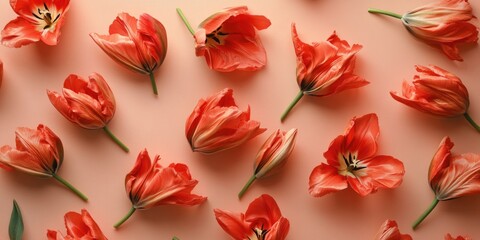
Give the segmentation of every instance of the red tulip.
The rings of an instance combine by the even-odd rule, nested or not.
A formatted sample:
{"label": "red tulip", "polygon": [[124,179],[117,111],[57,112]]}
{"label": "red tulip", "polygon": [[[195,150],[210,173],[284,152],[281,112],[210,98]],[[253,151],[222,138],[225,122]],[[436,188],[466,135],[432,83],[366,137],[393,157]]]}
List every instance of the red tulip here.
{"label": "red tulip", "polygon": [[292,24],[292,37],[297,59],[297,82],[300,90],[293,102],[288,107],[281,117],[281,122],[304,95],[320,97],[326,96],[338,93],[348,89],[358,88],[367,85],[369,82],[353,73],[356,59],[356,53],[363,47],[357,43],[351,46],[345,40],[341,40],[335,32],[325,41],[311,44],[306,44],[299,39],[296,29],[295,24]]}
{"label": "red tulip", "polygon": [[375,155],[377,151],[377,140],[379,133],[378,116],[373,113],[358,118],[354,117],[351,121],[344,135],[340,135],[331,142],[329,148],[323,155],[327,160],[327,164],[323,163],[319,166],[315,167],[310,176],[309,183],[309,191],[312,196],[319,197],[329,193],[345,189],[349,186],[361,196],[365,196],[378,190],[384,188],[396,188],[401,184],[405,170],[402,162],[390,156],[382,155]]}
{"label": "red tulip", "polygon": [[413,225],[414,230],[428,215],[436,206],[439,201],[445,201],[455,199],[460,197],[478,194],[480,193],[480,155],[471,153],[457,155],[450,152],[454,145],[451,141],[449,137],[445,137],[442,141],[438,149],[431,162],[428,175],[428,179],[431,187],[435,195],[435,198],[429,208],[417,220]]}
{"label": "red tulip", "polygon": [[412,240],[411,236],[407,234],[401,234],[399,230],[398,226],[396,222],[392,220],[386,220],[382,225],[381,227],[377,233],[374,239],[377,240]]}
{"label": "red tulip", "polygon": [[32,129],[24,127],[18,127],[15,133],[16,135],[16,148],[12,148],[11,146],[5,145],[0,148],[0,166],[7,170],[15,170],[42,177],[52,177],[63,184],[75,193],[81,198],[86,201],[87,197],[80,192],[58,175],[57,172],[62,164],[64,155],[62,143],[58,136],[47,127],[39,123],[37,129]]}
{"label": "red tulip", "polygon": [[238,196],[240,199],[246,191],[253,182],[257,179],[267,176],[271,175],[276,172],[279,168],[283,167],[294,148],[296,139],[297,129],[294,128],[286,132],[278,130],[273,133],[266,141],[260,149],[256,157],[254,164],[254,173],[247,183],[241,191]]}
{"label": "red tulip", "polygon": [[234,213],[218,209],[214,209],[215,216],[217,221],[224,231],[230,235],[233,239],[238,240],[252,239],[261,240],[285,240],[289,231],[290,225],[288,219],[282,216],[282,214],[275,200],[270,195],[264,194],[258,198],[251,202],[245,213]]}
{"label": "red tulip", "polygon": [[161,205],[183,205],[190,206],[197,205],[205,201],[206,197],[193,194],[191,192],[198,182],[191,177],[188,167],[183,164],[178,164],[172,163],[167,167],[162,167],[159,162],[160,158],[157,154],[152,162],[146,149],[139,153],[139,155],[133,169],[126,175],[125,182],[126,191],[132,204],[132,208],[128,214],[113,227],[117,228],[122,224],[138,209],[147,209]]}
{"label": "red tulip", "polygon": [[2,37],[2,44],[8,47],[13,47],[17,48],[31,43],[41,41],[48,45],[56,45],[58,42],[58,38],[60,35],[60,30],[64,23],[65,16],[69,8],[70,0],[46,0],[42,1],[36,0],[10,0],[10,4],[12,8],[18,16],[17,18],[9,22],[4,28],[1,33]]}
{"label": "red tulip", "polygon": [[88,212],[88,211],[82,208],[81,213],[73,212],[69,212],[64,215],[65,226],[67,229],[67,235],[63,236],[59,231],[49,230],[47,232],[47,236],[48,240],[78,240],[82,239],[87,240],[108,240],[106,238],[97,224]]}
{"label": "red tulip", "polygon": [[374,13],[379,13],[400,19],[409,32],[418,38],[433,46],[440,48],[449,59],[453,60],[464,61],[459,54],[457,45],[471,43],[476,43],[478,40],[478,30],[476,26],[469,21],[476,17],[472,14],[472,8],[467,0],[439,0],[438,2],[432,3],[415,9],[406,13],[402,16],[398,14],[376,9],[370,9],[369,12]]}
{"label": "red tulip", "polygon": [[90,35],[97,45],[109,56],[116,62],[138,73],[149,75],[154,93],[158,94],[153,72],[160,67],[166,57],[167,47],[167,37],[165,28],[158,20],[147,14],[141,14],[138,20],[127,13],[120,13],[110,26],[109,31],[109,35],[100,35],[92,32]]}
{"label": "red tulip", "polygon": [[107,127],[108,122],[113,118],[116,106],[114,96],[110,88],[107,83],[99,73],[94,73],[86,80],[76,75],[72,74],[67,77],[64,82],[63,92],[63,96],[56,92],[47,90],[47,94],[51,102],[54,106],[65,118],[83,128],[90,129],[103,129],[124,151],[128,152],[130,150],[114,136]]}
{"label": "red tulip", "polygon": [[205,153],[212,153],[232,148],[238,146],[247,141],[264,132],[266,129],[260,127],[260,123],[256,121],[250,120],[250,109],[243,111],[239,109],[235,102],[232,89],[227,88],[206,99],[201,99],[189,117],[186,122],[185,131],[187,138],[193,151]]}
{"label": "red tulip", "polygon": [[210,68],[221,72],[230,72],[235,70],[254,71],[259,69],[265,66],[267,59],[265,50],[260,39],[257,35],[256,30],[262,30],[268,28],[271,24],[269,19],[261,15],[251,15],[245,5],[239,7],[227,8],[220,12],[216,13],[205,20],[199,25],[199,29],[195,32],[192,28],[180,9],[176,9],[178,13],[195,39],[195,50],[197,56],[204,56]]}
{"label": "red tulip", "polygon": [[449,234],[448,233],[445,237],[445,240],[471,240],[473,239],[467,236],[461,236],[453,237]]}
{"label": "red tulip", "polygon": [[404,81],[401,95],[393,91],[389,93],[396,100],[406,105],[426,113],[442,117],[455,117],[463,115],[476,130],[480,132],[480,127],[474,122],[467,112],[469,105],[469,94],[467,89],[459,78],[451,73],[443,69],[433,65],[427,66],[422,66],[416,65],[416,69],[419,75],[415,75],[411,85]]}

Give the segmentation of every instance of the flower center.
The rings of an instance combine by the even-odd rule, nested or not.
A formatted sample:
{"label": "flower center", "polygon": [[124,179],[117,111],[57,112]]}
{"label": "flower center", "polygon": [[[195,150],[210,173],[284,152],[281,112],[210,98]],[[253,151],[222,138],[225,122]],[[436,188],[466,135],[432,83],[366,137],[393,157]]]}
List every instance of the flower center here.
{"label": "flower center", "polygon": [[48,29],[53,27],[53,26],[59,18],[61,14],[59,13],[55,15],[56,14],[52,14],[52,11],[50,11],[45,3],[43,3],[43,9],[41,8],[37,8],[37,13],[33,12],[33,16],[39,20],[40,20],[40,23],[39,24],[43,30]]}
{"label": "flower center", "polygon": [[341,161],[341,168],[339,171],[340,174],[345,175],[351,175],[355,176],[359,174],[355,172],[366,168],[368,168],[366,166],[362,164],[360,160],[358,160],[356,154],[348,153],[348,158],[343,154],[341,155],[343,162],[343,164]]}
{"label": "flower center", "polygon": [[206,45],[212,46],[215,45],[221,45],[224,43],[224,39],[227,34],[228,36],[228,34],[221,32],[221,26],[212,32],[206,35],[206,42],[205,40]]}
{"label": "flower center", "polygon": [[268,230],[263,229],[263,225],[261,228],[252,228],[252,230],[254,233],[255,234],[250,237],[248,237],[248,240],[262,240],[266,239],[266,236],[268,232]]}

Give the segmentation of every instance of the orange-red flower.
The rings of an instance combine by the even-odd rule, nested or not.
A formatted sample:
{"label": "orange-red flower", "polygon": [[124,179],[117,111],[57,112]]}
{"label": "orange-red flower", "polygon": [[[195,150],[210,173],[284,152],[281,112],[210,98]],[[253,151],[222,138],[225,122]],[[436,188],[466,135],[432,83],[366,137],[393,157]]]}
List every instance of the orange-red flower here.
{"label": "orange-red flower", "polygon": [[235,102],[232,89],[227,88],[209,97],[205,100],[201,99],[187,120],[185,128],[185,133],[188,140],[193,151],[205,153],[212,153],[232,148],[238,146],[247,141],[264,132],[266,129],[260,127],[260,123],[256,121],[250,120],[250,107],[245,112],[239,109]]}
{"label": "orange-red flower", "polygon": [[81,239],[90,240],[107,240],[103,233],[97,224],[88,212],[88,211],[82,208],[81,213],[73,212],[73,211],[66,213],[64,217],[65,225],[67,231],[67,235],[63,236],[59,231],[49,230],[47,232],[47,236],[48,240],[77,240]]}
{"label": "orange-red flower", "polygon": [[146,149],[141,151],[132,170],[126,175],[125,182],[126,191],[132,204],[132,207],[129,213],[114,226],[117,228],[122,224],[138,209],[146,209],[161,205],[183,205],[190,206],[197,205],[205,201],[206,197],[193,194],[191,192],[198,182],[191,177],[188,167],[184,164],[172,163],[167,167],[161,166],[159,162],[160,158],[157,154],[152,162]]}
{"label": "orange-red flower", "polygon": [[69,8],[70,0],[10,0],[10,4],[15,13],[18,14],[17,18],[9,22],[4,28],[1,33],[2,38],[1,40],[2,44],[8,47],[13,47],[17,48],[31,43],[41,41],[48,45],[55,45],[58,43],[58,39],[62,25],[64,24],[65,16]]}
{"label": "orange-red flower", "polygon": [[372,113],[358,118],[354,117],[351,121],[344,135],[340,135],[331,142],[329,148],[323,155],[327,160],[327,164],[323,163],[319,166],[315,167],[310,176],[309,183],[309,191],[312,196],[319,197],[329,193],[345,189],[349,186],[363,197],[378,190],[384,188],[396,188],[401,184],[405,170],[402,162],[390,156],[382,155],[376,155],[377,149],[377,139],[379,135],[379,131],[378,118],[376,114]]}
{"label": "orange-red flower", "polygon": [[87,197],[81,193],[57,174],[57,172],[62,165],[64,154],[62,142],[57,135],[46,126],[39,124],[36,129],[32,129],[24,127],[19,127],[15,132],[16,138],[15,136],[16,149],[8,145],[5,145],[0,148],[0,166],[7,170],[15,170],[42,177],[52,177],[66,186],[84,200],[87,200]]}
{"label": "orange-red flower", "polygon": [[339,38],[335,32],[326,40],[318,43],[308,44],[301,41],[296,30],[295,24],[292,24],[292,37],[297,59],[297,82],[300,89],[299,93],[283,114],[281,120],[283,121],[292,108],[296,105],[301,98],[305,95],[320,97],[331,95],[348,89],[357,88],[367,85],[369,82],[353,73],[356,59],[356,53],[363,47],[357,43],[350,46],[348,42]]}
{"label": "orange-red flower", "polygon": [[449,234],[448,233],[445,237],[445,240],[471,240],[473,239],[467,236],[461,236],[453,237]]}
{"label": "orange-red flower", "polygon": [[478,28],[470,21],[475,17],[472,12],[472,8],[467,0],[439,0],[439,1],[420,7],[406,13],[402,16],[397,14],[386,11],[374,9],[370,9],[369,12],[383,14],[400,19],[409,32],[418,38],[433,46],[440,48],[449,59],[463,61],[456,46],[461,44],[476,43],[478,40]]}
{"label": "orange-red flower", "polygon": [[398,227],[397,223],[393,220],[386,220],[382,225],[376,235],[374,239],[377,240],[412,240],[412,237],[408,234],[401,234]]}
{"label": "orange-red flower", "polygon": [[471,153],[461,154],[452,154],[451,151],[454,145],[449,137],[445,137],[442,141],[438,149],[431,162],[428,175],[428,180],[435,195],[435,199],[430,206],[425,212],[413,225],[414,230],[435,207],[439,201],[443,201],[455,199],[461,197],[480,193],[480,155]]}
{"label": "orange-red flower", "polygon": [[472,119],[467,112],[470,103],[467,89],[460,79],[460,78],[449,72],[439,67],[433,65],[425,66],[416,65],[415,67],[418,74],[414,76],[412,84],[404,81],[402,88],[402,94],[393,91],[389,93],[396,100],[406,105],[426,113],[442,117],[455,117],[463,115],[476,130],[480,132],[480,128]]}
{"label": "orange-red flower", "polygon": [[230,72],[235,70],[254,71],[259,69],[265,66],[267,59],[265,50],[259,37],[256,30],[262,30],[268,28],[271,24],[269,19],[261,15],[251,15],[246,6],[228,8],[209,17],[199,25],[199,29],[195,32],[190,25],[179,8],[177,10],[193,36],[195,40],[195,50],[197,56],[204,56],[209,67],[214,70],[222,72]]}
{"label": "orange-red flower", "polygon": [[217,221],[224,231],[230,235],[233,239],[238,240],[252,239],[259,240],[282,240],[286,239],[290,226],[288,219],[282,216],[282,214],[275,200],[270,195],[264,194],[259,197],[250,203],[245,213],[234,213],[218,209],[214,209],[214,213]]}
{"label": "orange-red flower", "polygon": [[109,27],[109,35],[101,35],[94,33],[89,34],[91,37],[101,49],[117,63],[139,73],[149,75],[154,93],[158,94],[153,72],[160,67],[166,57],[167,47],[167,36],[165,28],[158,20],[147,14],[141,14],[138,20],[127,13],[120,13]]}
{"label": "orange-red flower", "polygon": [[290,155],[294,148],[296,139],[297,129],[293,128],[287,132],[279,130],[275,131],[266,141],[262,146],[257,154],[254,164],[254,173],[247,183],[241,191],[238,196],[240,199],[246,191],[253,182],[257,179],[274,174],[278,170],[285,165],[286,161]]}
{"label": "orange-red flower", "polygon": [[115,137],[110,131],[107,126],[108,122],[112,119],[115,112],[116,106],[113,93],[107,83],[101,75],[97,73],[92,73],[87,80],[82,78],[74,74],[69,75],[65,80],[62,92],[63,96],[54,91],[47,90],[47,94],[54,107],[66,118],[73,123],[81,127],[88,129],[98,129],[102,128],[122,149],[128,152],[128,148]]}

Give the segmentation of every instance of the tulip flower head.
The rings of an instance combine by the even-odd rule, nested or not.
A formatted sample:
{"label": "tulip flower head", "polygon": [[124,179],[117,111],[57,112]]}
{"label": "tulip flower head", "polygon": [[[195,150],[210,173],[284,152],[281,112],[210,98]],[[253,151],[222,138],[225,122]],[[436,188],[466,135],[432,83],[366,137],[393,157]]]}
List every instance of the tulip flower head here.
{"label": "tulip flower head", "polygon": [[340,135],[331,142],[329,148],[324,154],[328,164],[322,163],[313,169],[309,179],[309,191],[312,196],[319,197],[334,192],[345,189],[349,186],[362,197],[375,192],[379,189],[387,188],[389,189],[398,187],[401,183],[405,172],[403,163],[397,159],[386,155],[376,155],[377,149],[377,139],[379,135],[379,131],[378,118],[376,114],[372,113],[359,117],[354,117],[351,121],[344,135]]}
{"label": "tulip flower head", "polygon": [[138,209],[147,209],[161,205],[181,205],[190,206],[197,205],[205,201],[206,197],[190,193],[199,182],[191,177],[188,167],[183,164],[177,164],[173,163],[166,167],[161,166],[159,162],[160,158],[157,154],[152,162],[146,149],[141,151],[132,170],[126,175],[125,184],[126,192],[130,199],[132,206],[129,212],[124,218],[114,225],[116,229],[122,224]]}
{"label": "tulip flower head", "polygon": [[103,233],[97,224],[88,212],[88,211],[82,208],[81,213],[73,212],[69,212],[64,215],[65,226],[67,230],[67,235],[63,236],[59,231],[51,230],[47,230],[47,240],[75,240],[80,239],[91,240],[107,240]]}
{"label": "tulip flower head", "polygon": [[69,8],[70,0],[49,0],[41,1],[19,0],[10,0],[10,4],[15,13],[18,14],[17,18],[9,22],[4,28],[1,33],[1,41],[4,46],[17,48],[35,42],[41,41],[48,45],[57,45],[60,34],[60,30],[64,23],[66,14]]}
{"label": "tulip flower head", "polygon": [[96,33],[91,33],[90,36],[95,42],[108,56],[121,65],[133,71],[150,76],[150,78],[154,94],[158,95],[156,84],[154,77],[154,71],[161,66],[166,56],[167,48],[167,36],[165,28],[158,20],[147,14],[141,14],[138,20],[127,13],[120,13],[110,26],[109,31],[109,35],[100,35]]}
{"label": "tulip flower head", "polygon": [[254,164],[254,173],[247,183],[241,191],[238,196],[240,199],[246,191],[253,182],[257,179],[274,174],[278,170],[285,165],[286,161],[290,155],[294,148],[296,139],[297,129],[292,129],[287,132],[279,130],[275,131],[266,141],[260,149],[256,157]]}
{"label": "tulip flower head", "polygon": [[396,221],[390,220],[386,220],[382,225],[376,235],[374,239],[377,240],[412,240],[412,237],[408,234],[401,234],[397,225]]}
{"label": "tulip flower head", "polygon": [[363,47],[357,43],[350,46],[348,42],[339,38],[335,32],[326,40],[318,43],[308,44],[302,42],[298,36],[295,24],[292,24],[292,37],[297,59],[297,81],[300,91],[282,115],[280,120],[283,121],[292,109],[304,95],[320,97],[331,95],[341,92],[348,89],[358,88],[367,85],[369,82],[353,73],[356,59],[356,53]]}
{"label": "tulip flower head", "polygon": [[428,175],[428,179],[430,186],[434,193],[435,197],[432,203],[426,211],[417,219],[413,225],[413,229],[417,228],[420,223],[427,217],[440,201],[445,201],[455,199],[460,197],[478,194],[480,193],[480,155],[471,153],[461,154],[452,154],[451,151],[454,145],[449,137],[445,137],[440,144],[438,149],[431,162]]}
{"label": "tulip flower head", "polygon": [[15,132],[16,137],[15,140],[16,144],[15,148],[8,145],[5,145],[0,148],[0,167],[1,167],[7,170],[14,170],[42,177],[52,177],[70,189],[81,198],[86,201],[87,197],[58,175],[56,174],[63,162],[64,153],[62,143],[58,136],[46,126],[39,124],[36,129],[32,129],[24,127],[19,127]]}
{"label": "tulip flower head", "polygon": [[478,131],[480,131],[480,127],[476,124],[467,112],[470,103],[467,89],[460,79],[460,78],[449,72],[439,67],[433,65],[427,66],[416,65],[416,70],[418,74],[414,76],[412,84],[403,81],[402,94],[392,91],[390,93],[393,98],[399,102],[423,112],[437,116],[444,117],[457,117],[463,115],[472,126]]}
{"label": "tulip flower head", "polygon": [[226,8],[222,11],[214,14],[202,22],[199,26],[198,30],[194,31],[190,24],[180,9],[176,10],[195,39],[195,50],[197,56],[204,56],[209,67],[214,70],[222,72],[230,72],[235,70],[254,71],[264,67],[267,60],[266,53],[261,41],[256,31],[268,28],[271,24],[269,19],[261,15],[251,15],[246,6]]}
{"label": "tulip flower head", "polygon": [[374,9],[369,9],[369,12],[382,14],[400,19],[409,32],[418,38],[433,46],[440,48],[447,57],[452,60],[463,61],[459,53],[458,45],[476,43],[478,40],[478,28],[470,21],[475,17],[472,12],[472,7],[467,0],[438,0],[438,1],[415,9],[402,15],[382,10]]}
{"label": "tulip flower head", "polygon": [[264,132],[266,129],[260,127],[260,123],[250,119],[250,109],[243,111],[239,109],[235,102],[232,89],[227,88],[206,99],[201,99],[187,120],[185,127],[185,133],[192,150],[196,152],[207,153],[212,153],[236,147]]}
{"label": "tulip flower head", "polygon": [[115,101],[113,93],[107,83],[101,75],[97,73],[92,73],[87,80],[82,78],[74,74],[69,75],[64,82],[63,91],[63,95],[53,91],[47,90],[47,94],[53,106],[66,118],[73,123],[85,129],[103,129],[124,151],[129,152],[128,148],[115,137],[110,131],[107,125],[113,117],[116,107]]}
{"label": "tulip flower head", "polygon": [[245,213],[234,213],[218,209],[214,209],[214,213],[217,221],[224,231],[234,239],[239,240],[249,239],[256,240],[285,240],[289,231],[290,225],[288,219],[282,216],[282,214],[275,200],[270,195],[264,194],[259,197],[250,203]]}
{"label": "tulip flower head", "polygon": [[445,240],[471,240],[473,239],[467,236],[461,236],[453,237],[449,234],[445,235]]}

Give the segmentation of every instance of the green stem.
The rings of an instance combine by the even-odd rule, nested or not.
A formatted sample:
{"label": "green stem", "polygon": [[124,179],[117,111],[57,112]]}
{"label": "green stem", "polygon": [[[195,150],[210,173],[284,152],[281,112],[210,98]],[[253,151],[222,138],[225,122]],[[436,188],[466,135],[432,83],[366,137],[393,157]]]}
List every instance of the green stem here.
{"label": "green stem", "polygon": [[177,8],[176,10],[179,15],[186,26],[192,35],[196,34],[195,33],[195,32],[191,26],[189,22],[185,16],[180,8]]}
{"label": "green stem", "polygon": [[468,113],[464,113],[464,116],[469,123],[478,131],[480,132],[480,127],[471,117]]}
{"label": "green stem", "polygon": [[238,196],[239,200],[241,198],[250,186],[256,179],[255,175],[252,175],[248,181],[239,193]]}
{"label": "green stem", "polygon": [[83,200],[86,201],[88,201],[88,197],[86,196],[81,192],[64,179],[57,175],[58,174],[53,173],[52,176],[55,179],[64,185],[72,191]]}
{"label": "green stem", "polygon": [[367,10],[369,11],[367,12],[372,13],[376,13],[385,15],[400,19],[402,18],[402,15],[388,11],[372,8],[371,8]]}
{"label": "green stem", "polygon": [[413,223],[412,228],[414,231],[418,226],[432,211],[435,208],[439,201],[437,198],[435,198],[427,210]]}
{"label": "green stem", "polygon": [[111,132],[107,126],[104,126],[103,129],[112,140],[120,147],[126,152],[129,152],[129,148],[124,144]]}
{"label": "green stem", "polygon": [[289,105],[282,115],[281,117],[281,121],[282,123],[288,114],[298,102],[303,96],[304,95],[302,90],[301,89],[295,98]]}
{"label": "green stem", "polygon": [[118,228],[119,227],[126,221],[131,217],[136,210],[136,208],[132,206],[129,212],[118,222],[114,225],[114,228]]}
{"label": "green stem", "polygon": [[151,72],[149,74],[150,79],[154,94],[157,95],[158,95],[157,87],[156,84],[154,74],[155,73]]}

